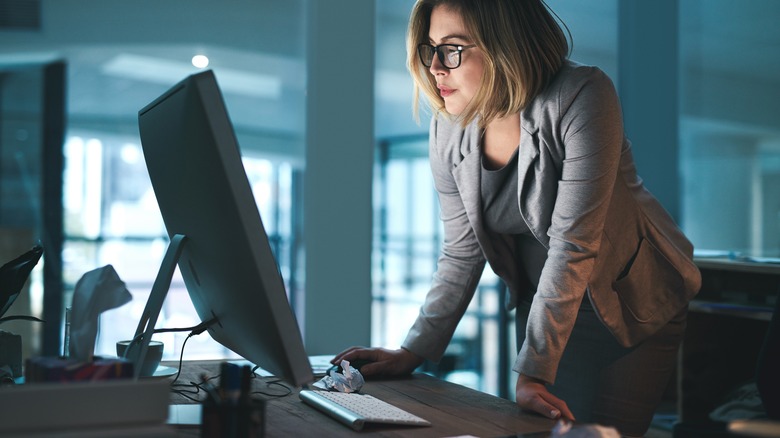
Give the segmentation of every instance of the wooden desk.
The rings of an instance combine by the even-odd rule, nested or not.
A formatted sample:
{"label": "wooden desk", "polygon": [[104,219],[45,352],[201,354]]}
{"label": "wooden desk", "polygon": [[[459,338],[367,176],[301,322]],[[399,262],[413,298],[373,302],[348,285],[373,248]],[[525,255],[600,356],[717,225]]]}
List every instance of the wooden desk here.
{"label": "wooden desk", "polygon": [[[296,389],[289,389],[289,394],[279,397],[258,394],[257,391],[269,392],[281,394],[287,391],[277,385],[268,386],[269,377],[254,379],[253,384],[254,397],[266,400],[266,437],[313,436],[327,437],[332,436],[437,437],[468,435],[483,437],[516,436],[547,436],[555,421],[521,410],[514,402],[477,391],[424,374],[415,374],[406,378],[369,380],[361,391],[381,399],[430,421],[432,427],[368,426],[358,433],[301,401]],[[211,377],[218,373],[219,361],[185,363],[183,372],[177,383],[195,382],[202,373]],[[193,401],[172,393],[171,403],[193,403]],[[180,436],[197,436],[198,430],[179,428]],[[169,367],[175,364],[166,362]]]}

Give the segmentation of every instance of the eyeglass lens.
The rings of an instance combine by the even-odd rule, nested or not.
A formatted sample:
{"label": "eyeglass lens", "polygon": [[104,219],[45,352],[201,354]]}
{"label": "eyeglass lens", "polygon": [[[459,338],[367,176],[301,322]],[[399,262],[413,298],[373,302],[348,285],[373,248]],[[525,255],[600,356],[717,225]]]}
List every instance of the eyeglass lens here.
{"label": "eyeglass lens", "polygon": [[450,69],[456,68],[460,65],[461,57],[461,50],[458,45],[448,44],[434,46],[427,44],[420,44],[418,47],[418,53],[423,64],[427,67],[431,67],[433,61],[433,57],[438,54],[439,59],[443,66]]}

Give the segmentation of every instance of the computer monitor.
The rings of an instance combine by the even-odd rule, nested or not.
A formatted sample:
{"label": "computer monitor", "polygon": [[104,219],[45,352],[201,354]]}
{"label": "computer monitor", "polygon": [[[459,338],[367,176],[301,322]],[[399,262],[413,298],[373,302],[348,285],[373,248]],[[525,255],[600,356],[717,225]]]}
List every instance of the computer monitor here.
{"label": "computer monitor", "polygon": [[207,328],[213,339],[260,367],[294,385],[301,386],[313,380],[312,369],[304,348],[302,337],[248,181],[233,128],[214,74],[208,70],[187,77],[139,111],[140,136],[150,178],[171,242],[136,335],[144,355],[177,262],[191,300],[202,321],[217,320]]}

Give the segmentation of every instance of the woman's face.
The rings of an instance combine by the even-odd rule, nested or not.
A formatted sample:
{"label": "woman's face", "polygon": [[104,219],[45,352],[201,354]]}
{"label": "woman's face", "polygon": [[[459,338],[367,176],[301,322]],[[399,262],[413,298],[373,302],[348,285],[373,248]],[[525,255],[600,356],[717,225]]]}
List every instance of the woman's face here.
{"label": "woman's face", "polygon": [[[434,56],[430,71],[435,78],[440,95],[444,99],[446,112],[457,116],[463,111],[476,94],[480,85],[484,69],[483,56],[475,46],[461,51],[461,65],[454,69],[449,69],[443,66],[437,56]],[[471,36],[467,32],[460,14],[444,6],[436,6],[432,11],[430,19],[429,38],[431,45],[449,44],[468,45],[473,44]]]}

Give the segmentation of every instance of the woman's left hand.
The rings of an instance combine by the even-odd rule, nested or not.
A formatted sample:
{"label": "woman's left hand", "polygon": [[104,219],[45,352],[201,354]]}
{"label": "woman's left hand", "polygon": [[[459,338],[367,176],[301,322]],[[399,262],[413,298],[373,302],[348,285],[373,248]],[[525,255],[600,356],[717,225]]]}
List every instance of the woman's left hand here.
{"label": "woman's left hand", "polygon": [[516,399],[519,406],[524,409],[536,412],[550,419],[557,419],[562,418],[571,421],[575,420],[565,401],[562,400],[550,393],[545,386],[543,381],[521,374],[520,374],[517,381],[516,390]]}

